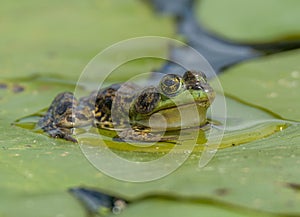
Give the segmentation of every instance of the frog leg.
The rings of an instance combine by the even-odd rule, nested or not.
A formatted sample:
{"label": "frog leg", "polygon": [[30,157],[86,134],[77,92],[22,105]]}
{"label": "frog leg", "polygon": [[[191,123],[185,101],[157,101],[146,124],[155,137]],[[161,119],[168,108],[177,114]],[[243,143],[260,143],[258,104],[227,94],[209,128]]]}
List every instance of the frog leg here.
{"label": "frog leg", "polygon": [[74,142],[78,141],[70,135],[72,135],[72,130],[74,123],[72,114],[72,110],[74,107],[74,102],[77,106],[77,101],[74,97],[72,93],[68,92],[64,92],[57,95],[50,106],[46,114],[39,121],[37,125],[38,129],[41,129],[50,136],[54,138],[60,138]]}
{"label": "frog leg", "polygon": [[39,128],[41,129],[51,137],[54,138],[59,138],[76,143],[79,142],[73,137],[72,136],[72,128],[61,128],[52,123],[47,124],[49,125],[45,125]]}
{"label": "frog leg", "polygon": [[160,142],[177,143],[176,140],[179,137],[175,135],[171,135],[165,136],[164,134],[166,133],[162,132],[151,132],[151,129],[149,128],[145,128],[147,129],[129,129],[123,130],[119,132],[117,137],[113,138],[114,141],[120,141],[124,142],[128,141],[143,142]]}
{"label": "frog leg", "polygon": [[46,115],[38,122],[38,128],[36,129],[41,129],[51,137],[54,138],[61,138],[75,143],[79,142],[73,137],[72,136],[72,129],[74,128],[69,128],[57,126],[53,120]]}

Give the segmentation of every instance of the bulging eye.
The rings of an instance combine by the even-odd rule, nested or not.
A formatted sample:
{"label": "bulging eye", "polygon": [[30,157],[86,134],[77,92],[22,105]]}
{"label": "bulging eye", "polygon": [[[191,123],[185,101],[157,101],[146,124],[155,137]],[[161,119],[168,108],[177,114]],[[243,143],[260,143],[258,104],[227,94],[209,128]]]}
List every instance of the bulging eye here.
{"label": "bulging eye", "polygon": [[204,87],[207,83],[206,76],[203,72],[199,71],[186,71],[183,76],[184,81],[187,89],[193,89],[195,90],[204,89],[203,86],[204,84]]}
{"label": "bulging eye", "polygon": [[184,89],[185,91],[185,85],[183,80],[179,75],[171,74],[167,74],[161,79],[159,87],[162,93],[167,96],[169,97],[173,97],[177,95],[183,91]]}

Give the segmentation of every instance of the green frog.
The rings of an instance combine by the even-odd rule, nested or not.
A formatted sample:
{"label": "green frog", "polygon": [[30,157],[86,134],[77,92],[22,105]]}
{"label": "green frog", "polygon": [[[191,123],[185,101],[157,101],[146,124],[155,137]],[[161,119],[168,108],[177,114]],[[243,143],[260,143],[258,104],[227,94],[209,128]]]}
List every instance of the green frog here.
{"label": "green frog", "polygon": [[[53,101],[45,115],[39,121],[37,126],[52,137],[65,139],[74,142],[78,142],[73,136],[73,129],[91,125],[98,128],[116,130],[118,133],[118,138],[122,140],[146,141],[168,141],[170,137],[166,137],[160,132],[173,131],[194,127],[204,127],[208,122],[206,116],[207,110],[215,98],[215,93],[213,89],[209,84],[204,73],[199,71],[186,71],[182,77],[175,74],[168,74],[162,77],[157,85],[150,85],[147,87],[141,87],[133,83],[114,84],[102,89],[98,91],[93,91],[90,95],[80,98],[78,101],[71,92],[64,92],[57,95]],[[197,114],[193,114],[195,111],[195,106]],[[182,112],[186,114],[182,117]]]}

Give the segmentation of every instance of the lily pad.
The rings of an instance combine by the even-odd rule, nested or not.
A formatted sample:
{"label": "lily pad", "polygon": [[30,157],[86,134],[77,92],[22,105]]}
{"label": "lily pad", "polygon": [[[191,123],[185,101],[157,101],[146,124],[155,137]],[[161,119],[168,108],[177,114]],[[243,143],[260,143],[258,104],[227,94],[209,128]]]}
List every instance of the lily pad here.
{"label": "lily pad", "polygon": [[[27,110],[38,109],[39,105],[38,101],[47,96],[43,90],[49,83],[40,78],[29,82],[19,82],[18,84],[24,87],[25,91],[21,93],[14,93],[6,89],[2,99],[4,103],[3,111],[8,114],[1,127],[2,132],[7,132],[1,136],[1,145],[2,149],[1,166],[2,175],[1,188],[2,195],[9,195],[18,198],[20,194],[31,198],[34,194],[47,195],[56,192],[63,192],[70,187],[83,185],[96,187],[117,194],[123,195],[137,203],[131,209],[138,205],[140,198],[149,196],[153,197],[154,202],[163,198],[167,195],[173,199],[165,205],[172,207],[172,203],[180,203],[177,199],[183,200],[187,207],[202,204],[199,206],[208,206],[208,212],[216,212],[210,210],[211,205],[221,201],[221,205],[217,205],[222,211],[224,204],[227,211],[237,213],[246,213],[250,210],[271,213],[296,214],[300,212],[297,205],[299,202],[297,198],[298,190],[291,187],[290,183],[297,185],[299,178],[297,172],[299,162],[296,157],[300,149],[298,148],[300,137],[298,136],[299,126],[295,124],[282,131],[264,139],[255,141],[244,145],[220,150],[208,165],[200,170],[198,166],[200,152],[194,152],[181,168],[164,178],[153,182],[136,184],[119,181],[108,177],[97,170],[85,159],[78,145],[60,140],[56,140],[10,125],[14,117]],[[67,90],[73,86],[65,86],[59,83],[52,83],[52,93],[63,87]],[[272,115],[261,113],[261,117],[272,119]],[[33,90],[39,90],[40,94],[32,95]],[[73,208],[66,203],[66,211]],[[282,56],[278,56],[274,61],[281,61]],[[130,153],[124,152],[130,157],[137,157]],[[190,200],[196,198],[197,202],[191,204]],[[5,206],[4,210],[9,213],[9,206]],[[226,80],[221,78],[226,90]],[[10,88],[13,82],[6,82]],[[209,202],[203,202],[203,198],[207,198]],[[8,109],[15,107],[17,111]],[[275,193],[279,197],[272,197]],[[235,79],[241,79],[237,75]],[[142,202],[147,204],[147,200]]]}
{"label": "lily pad", "polygon": [[[54,141],[46,137],[12,125],[11,124],[18,117],[29,115],[46,107],[57,93],[63,91],[73,91],[79,75],[88,61],[100,51],[114,43],[128,38],[152,34],[164,36],[172,36],[173,30],[172,22],[167,18],[154,16],[153,12],[144,3],[132,0],[120,1],[105,1],[79,2],[55,1],[51,2],[33,0],[19,3],[11,2],[1,2],[1,19],[0,84],[0,147],[1,195],[0,216],[33,216],[37,215],[50,216],[84,216],[84,209],[71,196],[66,193],[69,187],[81,184],[96,185],[101,174],[92,167],[83,156],[78,146],[62,141]],[[144,70],[149,70],[161,65],[154,62],[143,62]],[[167,51],[154,46],[153,51],[161,54]],[[88,175],[84,175],[76,169],[83,166]],[[68,176],[72,173],[77,177]],[[60,169],[60,165],[66,165]],[[147,22],[147,27],[143,26]],[[118,28],[121,26],[128,28]]]}
{"label": "lily pad", "polygon": [[[1,35],[0,42],[1,46],[0,59],[0,71],[1,77],[8,78],[26,76],[30,76],[34,73],[44,74],[48,72],[57,76],[63,75],[65,79],[76,81],[85,66],[97,53],[113,44],[126,39],[134,37],[152,35],[167,36],[172,37],[174,30],[171,20],[165,17],[156,17],[149,7],[142,2],[134,0],[125,0],[121,2],[116,0],[92,1],[74,1],[71,3],[68,1],[47,1],[31,0],[18,4],[7,1],[1,3],[0,15],[1,17]],[[157,52],[164,52],[158,48]]]}
{"label": "lily pad", "polygon": [[[204,216],[219,217],[217,216],[230,217],[239,217],[256,216],[261,217],[265,216],[266,217],[270,215],[264,215],[260,213],[247,211],[249,212],[242,211],[237,208],[232,210],[225,207],[219,206],[215,204],[206,204],[206,200],[201,203],[194,203],[190,201],[173,201],[161,199],[152,199],[134,204],[126,210],[120,216],[124,217],[128,216],[134,216],[138,213],[144,213],[147,209],[147,215],[150,216],[166,217],[181,216],[197,217],[198,215]],[[152,208],[155,207],[155,209]]]}
{"label": "lily pad", "polygon": [[252,42],[265,42],[285,40],[299,39],[300,33],[300,26],[298,25],[300,21],[300,16],[299,12],[300,2],[296,0],[288,0],[284,1],[276,0],[267,0],[263,1],[257,0],[246,1],[234,0],[226,0],[222,1],[214,0],[203,0],[199,2],[197,9],[198,16],[202,23],[211,31],[235,41]]}
{"label": "lily pad", "polygon": [[239,65],[229,70],[221,76],[222,85],[226,92],[231,95],[253,104],[274,112],[284,118],[296,121],[300,121],[299,100],[300,76],[300,66],[299,62],[300,54],[300,49],[297,50],[262,58],[258,60]]}
{"label": "lily pad", "polygon": [[[85,216],[84,210],[76,200],[65,193],[68,188],[76,186],[90,186],[124,196],[134,201],[122,215],[151,216],[155,214],[162,216],[198,215],[247,216],[259,215],[263,216],[300,215],[299,183],[299,164],[300,144],[299,125],[294,123],[286,129],[271,136],[242,145],[219,150],[207,166],[201,169],[198,165],[200,152],[194,152],[183,166],[168,176],[156,181],[144,183],[130,183],[116,180],[105,175],[94,168],[83,155],[78,145],[61,140],[57,140],[11,125],[14,120],[33,113],[49,105],[54,96],[59,92],[68,90],[72,91],[81,69],[92,56],[115,40],[142,34],[153,33],[152,28],[167,35],[173,30],[168,20],[154,18],[147,8],[134,1],[118,2],[114,1],[92,2],[76,2],[71,5],[67,2],[56,2],[44,4],[40,1],[16,3],[7,1],[1,8],[1,14],[8,23],[1,30],[9,30],[10,34],[5,31],[0,40],[8,42],[1,52],[0,119],[0,169],[1,173],[0,186],[0,216],[34,216],[38,214],[45,216]],[[298,104],[298,95],[300,86],[293,83],[297,78],[299,51],[294,51],[244,64],[231,69],[221,76],[221,81],[225,91],[237,99],[295,121],[299,121]],[[134,22],[142,25],[133,25],[134,30],[121,33],[119,27],[114,35],[111,26],[96,28],[102,15],[118,25]],[[104,29],[106,43],[94,47]],[[269,100],[267,96],[270,91],[280,91]],[[109,12],[109,8],[118,9],[118,16]],[[137,28],[149,22],[149,29]],[[133,13],[140,18],[130,17],[127,13]],[[53,48],[55,55],[46,56]],[[32,72],[39,72],[40,76],[32,76]],[[81,28],[71,26],[76,22]],[[81,14],[82,22],[77,17]],[[160,27],[165,22],[166,28]],[[83,47],[82,38],[86,40]],[[156,52],[166,52],[159,49]],[[277,84],[283,88],[279,90]],[[82,31],[86,27],[88,31]],[[278,83],[281,78],[285,79]]]}

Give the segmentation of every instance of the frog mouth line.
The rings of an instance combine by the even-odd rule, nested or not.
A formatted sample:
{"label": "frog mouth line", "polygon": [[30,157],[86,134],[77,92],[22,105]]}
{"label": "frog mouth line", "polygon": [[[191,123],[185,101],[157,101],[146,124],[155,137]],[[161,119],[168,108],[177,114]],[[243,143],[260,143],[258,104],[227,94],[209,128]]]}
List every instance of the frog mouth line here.
{"label": "frog mouth line", "polygon": [[206,106],[209,101],[208,99],[206,100],[196,101],[189,103],[183,104],[176,106],[177,105],[166,108],[155,111],[153,113],[149,113],[149,115],[156,114],[154,113],[159,113],[159,112],[173,109],[178,108],[179,111],[181,109],[179,108],[185,107],[191,105],[197,106],[196,107],[196,108],[200,106],[204,108],[206,108]]}

